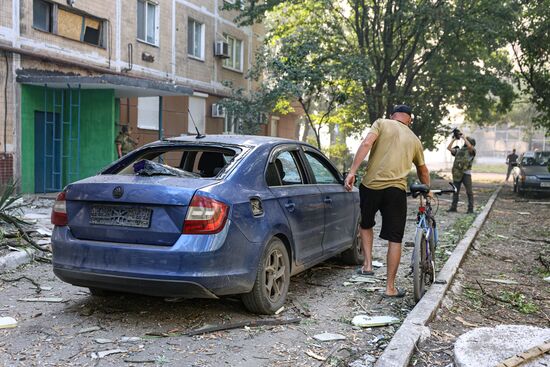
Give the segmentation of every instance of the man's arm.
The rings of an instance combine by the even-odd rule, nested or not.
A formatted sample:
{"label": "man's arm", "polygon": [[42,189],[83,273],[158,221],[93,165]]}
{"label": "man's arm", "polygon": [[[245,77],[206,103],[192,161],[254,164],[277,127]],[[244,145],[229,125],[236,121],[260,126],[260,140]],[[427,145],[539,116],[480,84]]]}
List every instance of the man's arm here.
{"label": "man's arm", "polygon": [[469,141],[467,137],[463,137],[465,138],[463,139],[467,148],[470,153],[474,153],[475,152],[475,148]]}
{"label": "man's arm", "polygon": [[430,186],[430,178],[429,171],[426,165],[424,164],[425,165],[417,166],[416,165],[417,175],[421,183],[425,184],[429,186]]}
{"label": "man's arm", "polygon": [[452,154],[453,150],[453,146],[454,142],[458,139],[455,139],[453,138],[447,147],[447,151],[448,149]]}
{"label": "man's arm", "polygon": [[119,143],[117,143],[117,148],[118,158],[121,158],[122,157],[122,153],[121,146],[123,146]]}
{"label": "man's arm", "polygon": [[361,163],[365,158],[369,152],[378,137],[378,135],[374,133],[370,132],[360,145],[355,155],[352,165],[344,183],[346,190],[351,191],[352,188],[355,182],[355,175]]}

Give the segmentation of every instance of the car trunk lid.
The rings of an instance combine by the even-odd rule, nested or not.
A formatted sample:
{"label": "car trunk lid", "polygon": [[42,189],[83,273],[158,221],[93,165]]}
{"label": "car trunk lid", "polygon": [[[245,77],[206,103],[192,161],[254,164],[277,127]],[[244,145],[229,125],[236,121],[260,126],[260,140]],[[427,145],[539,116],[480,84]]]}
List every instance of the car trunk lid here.
{"label": "car trunk lid", "polygon": [[182,233],[182,228],[188,206],[196,190],[210,185],[218,181],[213,179],[185,178],[166,176],[157,176],[151,177],[116,175],[98,175],[69,185],[66,190],[66,203],[69,226],[74,236],[80,239],[100,241],[158,245],[173,245]]}

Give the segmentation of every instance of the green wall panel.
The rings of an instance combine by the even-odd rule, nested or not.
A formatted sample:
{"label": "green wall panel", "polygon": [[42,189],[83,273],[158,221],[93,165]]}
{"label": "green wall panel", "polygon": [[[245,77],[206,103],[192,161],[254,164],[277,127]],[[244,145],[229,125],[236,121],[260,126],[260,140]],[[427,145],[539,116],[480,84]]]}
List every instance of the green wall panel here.
{"label": "green wall panel", "polygon": [[[94,175],[103,167],[112,162],[115,156],[114,140],[115,136],[115,103],[114,90],[97,90],[81,89],[80,118],[80,149],[79,172],[78,176],[69,177],[67,170],[67,159],[64,160],[63,186],[73,181]],[[44,111],[44,88],[39,86],[21,85],[22,155],[22,178],[21,187],[23,192],[28,193],[35,192],[35,181],[34,172],[35,156],[34,141],[35,111]],[[52,103],[50,99],[46,106],[48,112],[52,112]],[[65,130],[65,146],[68,146],[68,132]],[[76,156],[77,152],[74,147],[70,152]],[[65,117],[68,111],[67,105],[64,110]],[[73,104],[77,102],[73,93]],[[77,126],[75,120],[73,126]],[[73,138],[77,133],[73,132]]]}

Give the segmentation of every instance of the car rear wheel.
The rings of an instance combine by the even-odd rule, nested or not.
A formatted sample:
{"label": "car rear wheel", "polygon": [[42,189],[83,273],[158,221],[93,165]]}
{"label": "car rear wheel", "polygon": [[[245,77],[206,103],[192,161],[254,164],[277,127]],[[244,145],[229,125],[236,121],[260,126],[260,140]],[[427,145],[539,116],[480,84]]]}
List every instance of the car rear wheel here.
{"label": "car rear wheel", "polygon": [[514,181],[513,190],[516,194],[518,191],[518,180],[517,178]]}
{"label": "car rear wheel", "polygon": [[353,243],[351,248],[343,252],[341,256],[343,262],[349,265],[359,265],[363,264],[364,260],[364,255],[362,246],[360,233],[359,224],[358,225],[354,239]]}
{"label": "car rear wheel", "polygon": [[250,293],[242,294],[242,299],[245,306],[249,311],[260,314],[272,314],[285,304],[290,280],[290,265],[288,253],[285,246],[281,240],[275,237],[268,244],[265,249],[259,264],[253,289]]}

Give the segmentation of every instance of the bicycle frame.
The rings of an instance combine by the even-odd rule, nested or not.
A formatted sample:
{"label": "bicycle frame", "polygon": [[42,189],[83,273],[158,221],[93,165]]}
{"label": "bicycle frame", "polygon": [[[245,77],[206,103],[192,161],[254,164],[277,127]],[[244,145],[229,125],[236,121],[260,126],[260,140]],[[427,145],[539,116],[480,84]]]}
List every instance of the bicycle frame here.
{"label": "bicycle frame", "polygon": [[437,245],[438,241],[437,230],[435,226],[433,227],[428,224],[428,220],[430,217],[435,222],[433,217],[431,215],[432,210],[430,201],[426,198],[426,205],[423,205],[423,198],[424,197],[420,196],[420,204],[418,210],[416,226],[415,235],[415,239],[419,231],[422,231],[427,244],[426,249],[426,255],[425,259],[431,262],[433,254],[431,254],[430,249],[429,242],[432,235],[433,235],[434,247]]}

